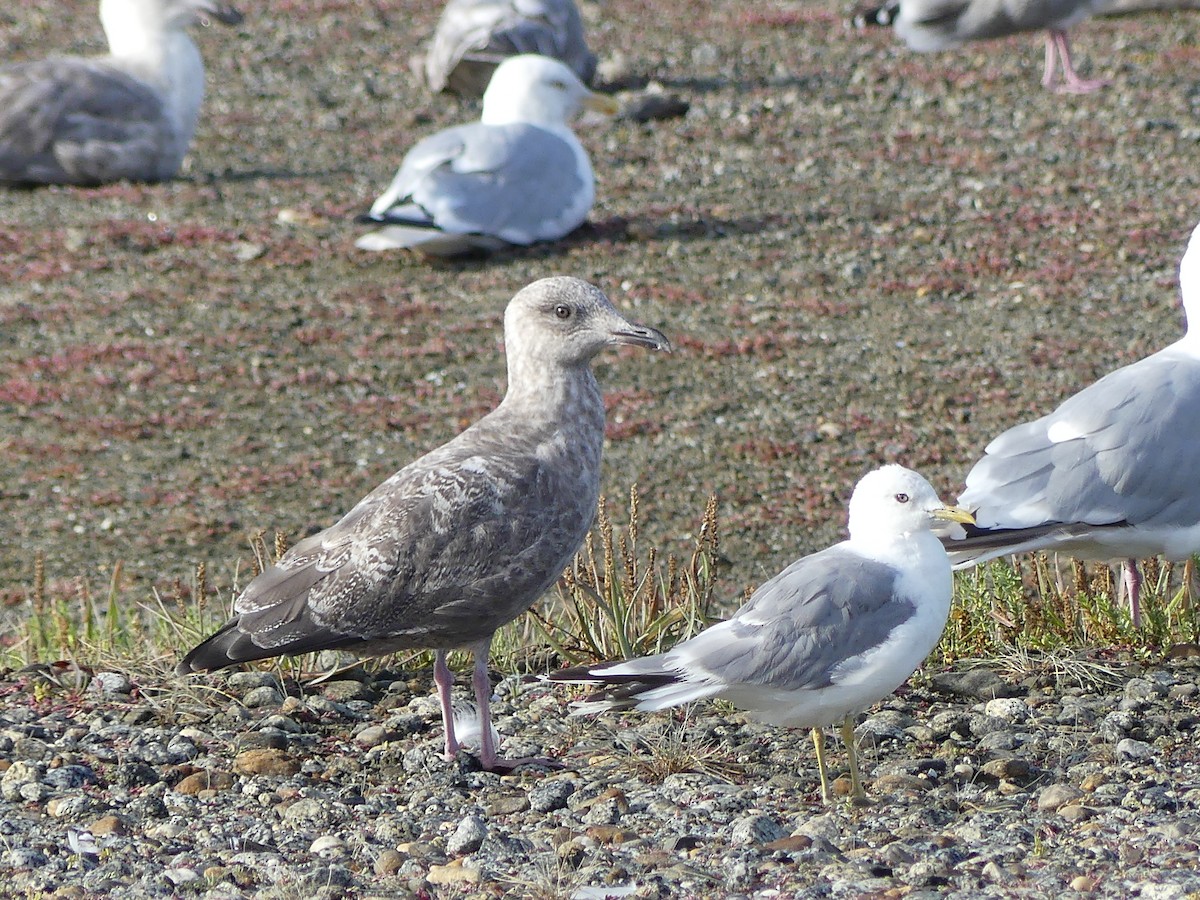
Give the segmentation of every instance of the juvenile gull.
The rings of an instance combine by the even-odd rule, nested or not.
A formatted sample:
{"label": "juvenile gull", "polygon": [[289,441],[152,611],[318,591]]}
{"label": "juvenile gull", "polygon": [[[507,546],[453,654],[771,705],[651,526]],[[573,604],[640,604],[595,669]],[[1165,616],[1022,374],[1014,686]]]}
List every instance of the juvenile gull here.
{"label": "juvenile gull", "polygon": [[[1068,29],[1104,7],[1109,0],[886,0],[882,6],[866,8],[854,16],[855,26],[890,25],[911,49],[921,52],[937,51],[958,47],[969,41],[992,39],[1029,31],[1047,30],[1043,84],[1045,88],[1062,92],[1081,93],[1091,92],[1105,85],[1104,80],[1085,80],[1077,74],[1072,64],[1067,37]],[[1061,61],[1063,82],[1057,85],[1057,65]]]}
{"label": "juvenile gull", "polygon": [[1196,431],[1200,418],[1200,335],[1192,326],[1200,320],[1200,227],[1196,227],[1180,265],[1179,282],[1188,326],[1182,339],[1140,361],[1112,372],[1068,399],[1045,417],[1009,429],[991,442],[969,474],[959,504],[975,511],[977,526],[966,529],[966,539],[945,541],[956,568],[965,568],[1003,555],[1046,549],[1094,560],[1121,559],[1133,626],[1140,627],[1140,581],[1136,560],[1157,554],[1177,561],[1200,551],[1200,443]]}
{"label": "juvenile gull", "polygon": [[175,176],[192,140],[204,91],[204,70],[199,51],[184,29],[207,15],[227,24],[237,24],[243,17],[231,6],[218,0],[100,0],[100,17],[110,48],[109,55],[95,58],[61,57],[9,65],[0,69],[0,183],[93,185],[121,180],[156,181]]}
{"label": "juvenile gull", "polygon": [[444,130],[418,142],[406,155],[391,185],[375,202],[364,220],[384,226],[360,238],[355,244],[363,250],[412,249],[431,255],[444,256],[559,239],[583,224],[594,200],[594,178],[587,154],[567,123],[584,106],[614,114],[615,101],[589,91],[570,69],[558,61],[534,54],[511,57],[498,67],[484,95],[481,121]]}
{"label": "juvenile gull", "polygon": [[573,0],[448,0],[424,60],[424,73],[430,89],[436,93],[447,90],[466,96],[477,97],[483,93],[497,65],[506,57],[523,54],[537,54],[557,59],[571,68],[583,83],[591,84],[598,60],[587,46],[581,16]]}
{"label": "juvenile gull", "polygon": [[576,706],[575,715],[611,709],[657,710],[708,697],[724,698],[766,723],[811,728],[824,800],[830,799],[822,728],[838,722],[846,745],[854,798],[864,797],[855,751],[851,717],[898,688],[936,645],[948,616],[952,590],[951,566],[945,552],[931,530],[936,520],[970,521],[965,511],[942,504],[931,485],[915,471],[890,464],[861,478],[849,503],[849,539],[797,561],[760,587],[734,616],[663,654],[629,661],[578,667],[550,674],[551,680],[604,685],[602,689]]}
{"label": "juvenile gull", "polygon": [[557,277],[538,280],[517,293],[506,308],[504,329],[508,366],[508,391],[498,407],[455,438],[392,475],[331,527],[298,543],[277,564],[254,579],[235,602],[236,617],[182,659],[180,673],[217,669],[242,661],[337,648],[375,655],[411,648],[435,649],[434,678],[442,710],[448,760],[461,748],[455,733],[447,650],[464,647],[474,653],[473,684],[481,727],[480,760],[486,770],[515,765],[497,756],[489,705],[488,650],[495,631],[525,611],[559,577],[583,541],[596,509],[605,416],[603,401],[590,360],[605,347],[624,344],[669,351],[668,341],[658,330],[628,323],[597,288],[577,278]]}

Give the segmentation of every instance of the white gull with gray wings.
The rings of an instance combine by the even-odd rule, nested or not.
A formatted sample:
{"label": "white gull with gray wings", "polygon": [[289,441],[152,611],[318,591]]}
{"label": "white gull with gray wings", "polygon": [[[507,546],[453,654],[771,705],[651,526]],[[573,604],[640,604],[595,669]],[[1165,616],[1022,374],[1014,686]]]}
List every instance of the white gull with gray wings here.
{"label": "white gull with gray wings", "polygon": [[584,222],[594,200],[594,175],[586,152],[567,123],[584,106],[615,113],[615,101],[588,90],[570,69],[556,60],[534,55],[510,57],[498,67],[485,94],[480,122],[446,129],[418,142],[406,155],[391,184],[360,221],[383,226],[359,238],[355,245],[366,250],[412,249],[433,256],[449,256],[562,238]]}
{"label": "white gull with gray wings", "polygon": [[916,472],[891,464],[862,477],[849,503],[849,539],[799,560],[761,586],[731,619],[716,625],[665,653],[641,659],[580,667],[550,674],[551,680],[604,685],[595,695],[577,706],[576,714],[613,709],[658,710],[709,697],[724,698],[765,723],[812,728],[823,797],[830,797],[824,759],[822,727],[840,722],[848,750],[854,795],[863,796],[854,749],[850,716],[883,698],[900,686],[935,646],[946,624],[953,582],[948,557],[931,530],[937,520],[971,521],[964,511],[943,505],[928,482]]}
{"label": "white gull with gray wings", "polygon": [[451,759],[460,747],[454,731],[446,650],[468,647],[475,655],[473,683],[482,726],[480,762],[489,770],[506,766],[496,753],[490,722],[487,656],[494,631],[527,610],[563,573],[592,524],[598,499],[605,416],[603,400],[590,360],[605,347],[623,344],[669,351],[667,339],[657,330],[628,323],[596,287],[576,278],[556,277],[533,282],[511,300],[504,315],[509,388],[500,406],[451,441],[408,465],[376,488],[335,525],[298,543],[279,562],[252,581],[234,604],[237,617],[182,659],[180,673],[216,669],[243,661],[338,647],[371,655],[412,648],[436,649],[435,676],[446,729],[445,753]]}
{"label": "white gull with gray wings", "polygon": [[208,15],[229,25],[242,21],[236,9],[218,0],[100,0],[100,17],[111,50],[107,56],[91,58],[63,57],[8,65],[0,70],[0,184],[98,184],[122,180],[155,181],[173,178],[190,146],[204,92],[204,69],[199,51],[184,29]]}
{"label": "white gull with gray wings", "polygon": [[958,503],[976,512],[977,527],[966,529],[966,539],[945,539],[957,569],[1009,554],[1039,550],[1060,551],[1089,560],[1124,559],[1124,577],[1134,626],[1140,625],[1140,578],[1135,559],[1158,554],[1177,561],[1200,551],[1200,327],[1200,225],[1193,232],[1178,273],[1187,327],[1182,339],[1134,364],[1115,370],[1068,399],[1047,416],[1011,428],[990,442],[968,476]]}
{"label": "white gull with gray wings", "polygon": [[423,65],[426,81],[434,92],[448,90],[467,96],[481,96],[497,66],[510,55],[535,54],[557,59],[570,67],[583,83],[591,84],[598,60],[587,46],[581,16],[573,0],[449,0],[442,13]]}

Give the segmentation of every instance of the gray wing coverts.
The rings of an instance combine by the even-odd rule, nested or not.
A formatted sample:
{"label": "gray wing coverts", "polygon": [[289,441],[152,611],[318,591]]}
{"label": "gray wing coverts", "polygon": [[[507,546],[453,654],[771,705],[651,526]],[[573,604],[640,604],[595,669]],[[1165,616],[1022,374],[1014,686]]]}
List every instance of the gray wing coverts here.
{"label": "gray wing coverts", "polygon": [[501,462],[489,455],[486,475],[458,464],[480,452],[458,455],[440,453],[435,461],[420,461],[382,484],[334,526],[297,544],[277,566],[252,581],[238,602],[238,630],[251,635],[264,656],[381,641],[414,646],[454,647],[480,640],[526,609],[560,574],[590,523],[590,515],[554,502],[562,489],[531,454]]}
{"label": "gray wing coverts", "polygon": [[[1192,432],[1200,417],[1200,362],[1176,358],[1152,358],[1112,373],[1063,403],[1056,411],[1040,420],[1012,428],[994,441],[967,481],[983,485],[978,491],[969,489],[959,498],[962,504],[996,516],[1005,528],[1049,523],[1186,525],[1195,521],[1194,492],[1180,490],[1180,484],[1200,484],[1200,444]],[[1026,504],[1031,497],[1042,498],[1048,515],[1043,521],[1010,522],[1004,518],[1005,511]],[[1081,436],[1051,444],[1045,433],[1056,423],[1068,423]]]}
{"label": "gray wing coverts", "polygon": [[964,41],[997,38],[1025,31],[1033,31],[1048,28],[1064,28],[1085,17],[1097,3],[1090,0],[901,0],[900,6],[904,13],[899,29],[901,36],[916,50],[937,50],[959,45]]}
{"label": "gray wing coverts", "polygon": [[884,643],[895,628],[916,613],[912,602],[893,596],[896,571],[836,546],[799,560],[758,589],[747,604],[722,629],[721,639],[704,643],[704,634],[695,640],[702,668],[728,684],[760,685],[782,690],[818,690],[836,682],[840,664]]}
{"label": "gray wing coverts", "polygon": [[[530,232],[530,240],[535,239],[538,222],[557,219],[563,208],[563,198],[575,195],[583,186],[576,169],[576,159],[571,146],[550,131],[525,123],[495,126],[472,123],[443,131],[417,142],[407,155],[397,176],[398,202],[411,201],[427,215],[429,221],[445,229],[496,235],[514,226]],[[536,192],[530,193],[530,184],[538,186]]]}
{"label": "gray wing coverts", "polygon": [[150,87],[116,68],[94,61],[64,58],[19,64],[0,68],[0,182],[95,184],[123,179],[159,180],[173,177],[181,161],[161,97]]}

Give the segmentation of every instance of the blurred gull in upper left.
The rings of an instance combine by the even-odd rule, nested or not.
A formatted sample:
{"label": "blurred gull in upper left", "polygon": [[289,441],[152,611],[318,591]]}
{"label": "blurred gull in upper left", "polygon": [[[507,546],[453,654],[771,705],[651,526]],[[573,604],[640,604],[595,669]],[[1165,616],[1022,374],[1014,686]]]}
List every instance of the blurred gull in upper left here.
{"label": "blurred gull in upper left", "polygon": [[594,175],[586,152],[567,123],[583,106],[614,114],[617,106],[609,97],[591,92],[565,64],[543,56],[523,55],[509,58],[498,67],[484,96],[480,121],[447,129],[419,141],[406,155],[389,188],[378,198],[361,221],[383,225],[355,242],[359,248],[372,251],[405,248],[436,256],[446,256],[562,238],[584,222],[594,200]]}
{"label": "blurred gull in upper left", "polygon": [[587,45],[580,14],[573,0],[449,0],[443,12],[423,63],[425,78],[433,92],[447,90],[466,96],[480,96],[485,90],[496,67],[507,57],[522,54],[537,54],[557,59],[571,68],[582,82],[590,85],[598,61]]}
{"label": "blurred gull in upper left", "polygon": [[111,53],[97,58],[57,57],[5,66],[0,71],[0,184],[97,184],[121,180],[160,181],[176,175],[194,134],[204,90],[204,69],[199,51],[184,29],[208,16],[229,25],[243,20],[237,9],[219,0],[100,0],[100,17]]}

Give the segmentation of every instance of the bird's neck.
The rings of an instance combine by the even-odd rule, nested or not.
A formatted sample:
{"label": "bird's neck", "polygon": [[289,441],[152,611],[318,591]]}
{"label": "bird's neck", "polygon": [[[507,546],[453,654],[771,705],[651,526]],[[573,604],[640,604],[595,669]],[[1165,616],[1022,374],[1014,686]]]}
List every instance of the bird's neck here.
{"label": "bird's neck", "polygon": [[485,105],[480,118],[481,124],[496,126],[522,124],[534,125],[557,134],[573,134],[570,128],[563,120],[561,115],[546,115],[539,111],[523,109],[519,112],[507,107],[489,108]]}
{"label": "bird's neck", "polygon": [[855,530],[851,537],[851,543],[865,552],[868,556],[881,562],[900,563],[911,562],[916,558],[923,558],[931,553],[945,555],[945,551],[937,537],[925,527],[908,532],[897,532],[893,530],[879,529]]}
{"label": "bird's neck", "polygon": [[520,411],[525,418],[532,416],[540,420],[528,422],[533,427],[570,421],[580,426],[603,429],[604,417],[603,398],[593,372],[588,364],[567,369],[541,366],[535,360],[528,360],[523,363],[509,363],[509,387],[501,406]]}
{"label": "bird's neck", "polygon": [[120,20],[118,24],[104,23],[112,57],[122,68],[155,87],[161,92],[172,115],[176,118],[177,128],[185,145],[190,142],[204,94],[204,68],[198,48],[187,34],[177,29],[164,30],[158,27],[148,27],[143,24]]}

